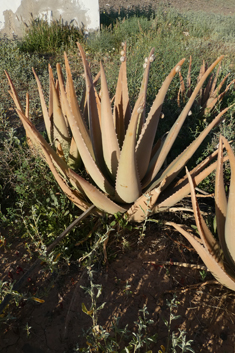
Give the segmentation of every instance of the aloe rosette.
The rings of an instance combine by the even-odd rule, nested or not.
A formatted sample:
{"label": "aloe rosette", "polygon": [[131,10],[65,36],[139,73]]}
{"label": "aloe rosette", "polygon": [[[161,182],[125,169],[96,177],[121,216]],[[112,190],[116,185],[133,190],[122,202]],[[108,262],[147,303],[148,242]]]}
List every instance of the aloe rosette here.
{"label": "aloe rosette", "polygon": [[[32,145],[38,149],[47,162],[55,178],[64,192],[82,210],[86,210],[92,203],[100,210],[113,214],[120,212],[125,213],[131,221],[142,221],[150,210],[154,213],[163,211],[174,205],[190,192],[190,188],[187,178],[182,178],[176,183],[175,179],[209,132],[215,125],[219,123],[223,115],[229,108],[224,109],[188,147],[169,165],[164,169],[166,158],[189,112],[194,101],[208,76],[224,56],[220,57],[205,71],[184,108],[169,132],[155,143],[156,132],[161,115],[162,106],[171,81],[180,70],[185,58],[179,61],[166,78],[157,94],[150,111],[146,117],[146,96],[150,65],[154,58],[154,48],[150,52],[149,57],[145,59],[143,78],[138,98],[132,111],[129,102],[126,68],[126,44],[121,53],[121,63],[114,100],[110,100],[105,73],[101,62],[100,71],[94,81],[83,48],[77,43],[83,63],[86,88],[79,105],[76,95],[68,59],[65,53],[66,81],[63,76],[60,64],[56,65],[58,80],[54,79],[51,68],[49,66],[49,107],[47,107],[40,82],[35,72],[45,125],[50,143],[46,142],[30,121],[28,112],[23,111],[13,84],[8,74],[7,75],[11,89],[10,93],[15,103],[17,112],[26,130],[26,134]],[[216,164],[212,162],[218,152],[215,152],[195,168],[191,173],[196,183],[200,183],[214,168]],[[87,178],[83,178],[78,171],[82,161],[87,173]],[[96,83],[100,76],[101,82],[101,91],[97,92]]]}
{"label": "aloe rosette", "polygon": [[[172,222],[168,222],[167,224],[171,225],[177,229],[188,240],[198,253],[209,270],[220,283],[230,289],[235,291],[235,239],[234,235],[235,221],[235,157],[231,147],[226,139],[222,135],[220,138],[218,158],[216,171],[215,190],[215,201],[216,219],[218,238],[218,242],[214,237],[203,218],[200,211],[195,192],[194,182],[188,171],[187,173],[190,185],[192,203],[197,227],[200,238],[184,230],[182,226]],[[231,175],[228,199],[228,201],[226,196],[223,177],[223,150],[224,146],[227,151],[227,155],[230,163]]]}

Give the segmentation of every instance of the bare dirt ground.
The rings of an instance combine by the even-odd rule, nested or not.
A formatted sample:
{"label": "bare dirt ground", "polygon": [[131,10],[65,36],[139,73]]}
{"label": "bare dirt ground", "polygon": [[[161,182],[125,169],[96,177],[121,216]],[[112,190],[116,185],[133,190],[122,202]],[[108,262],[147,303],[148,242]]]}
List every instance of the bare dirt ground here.
{"label": "bare dirt ground", "polygon": [[[153,352],[158,352],[162,343],[166,347],[167,335],[167,330],[162,318],[169,319],[169,309],[166,305],[166,299],[171,300],[175,292],[179,303],[175,313],[182,315],[172,324],[172,330],[177,332],[179,327],[187,332],[187,339],[193,340],[192,347],[196,352],[227,353],[235,353],[235,293],[216,283],[209,272],[203,282],[198,269],[185,268],[171,265],[163,266],[160,261],[176,261],[188,263],[201,264],[199,257],[187,242],[178,234],[170,229],[159,228],[153,223],[148,223],[144,240],[141,244],[137,243],[139,231],[134,232],[128,236],[130,247],[126,250],[122,248],[121,244],[115,241],[112,233],[107,248],[109,261],[107,266],[100,264],[95,267],[96,272],[94,282],[102,285],[103,289],[102,293],[98,300],[98,305],[106,302],[104,309],[100,311],[98,323],[109,330],[115,315],[121,317],[119,326],[124,327],[127,323],[131,332],[134,321],[138,319],[138,312],[146,303],[149,313],[149,317],[154,320],[154,324],[150,326],[149,334],[158,333],[157,343],[151,347]],[[80,286],[89,287],[89,279],[85,268],[75,261],[69,266],[64,265],[57,273],[51,273],[41,264],[27,279],[26,283],[20,290],[28,296],[36,296],[44,299],[45,303],[39,303],[32,300],[20,302],[18,307],[11,303],[9,310],[15,318],[7,323],[1,324],[0,337],[0,353],[72,353],[76,342],[81,346],[85,346],[85,340],[81,337],[82,329],[87,330],[91,325],[91,319],[82,310],[82,302],[89,308],[90,302],[89,297]],[[9,251],[1,246],[0,261],[1,265],[0,271],[2,280],[17,281],[29,268],[31,264],[24,246],[19,240],[15,239]],[[200,10],[229,15],[235,13],[235,1],[199,0],[172,0],[160,2],[167,6],[174,6],[181,11]],[[119,12],[120,6],[130,10],[139,5],[147,7],[151,5],[155,7],[159,6],[159,1],[119,0],[100,0],[101,11],[112,9]],[[30,327],[30,334],[27,335],[26,324]],[[182,223],[180,214],[177,222]]]}

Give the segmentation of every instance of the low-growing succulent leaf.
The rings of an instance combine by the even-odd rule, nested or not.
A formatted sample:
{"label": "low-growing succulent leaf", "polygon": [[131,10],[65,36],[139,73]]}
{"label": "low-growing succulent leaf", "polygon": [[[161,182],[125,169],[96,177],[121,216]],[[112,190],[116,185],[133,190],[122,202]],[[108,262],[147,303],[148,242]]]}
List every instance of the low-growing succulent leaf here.
{"label": "low-growing succulent leaf", "polygon": [[[216,86],[219,75],[221,68],[220,64],[214,77],[211,75],[209,78],[205,88],[201,88],[198,96],[196,100],[199,105],[202,109],[202,114],[208,115],[212,110],[218,102],[221,102],[224,96],[231,86],[231,85],[235,83],[235,80],[233,80],[228,84],[223,92],[220,92],[230,74],[227,74],[217,86]],[[177,99],[179,108],[181,106],[180,99],[182,97],[184,104],[186,96],[189,98],[191,95],[192,88],[191,83],[191,73],[192,57],[190,56],[189,68],[187,78],[187,90],[185,87],[184,81],[181,73],[179,73],[180,83],[180,88],[178,93],[178,97]],[[198,74],[197,82],[201,82],[200,81],[206,70],[207,66],[203,59],[203,63],[200,69],[199,76]]]}
{"label": "low-growing succulent leaf", "polygon": [[143,128],[139,139],[136,147],[137,163],[141,179],[144,177],[148,168],[152,150],[152,148],[158,125],[159,120],[161,115],[162,105],[171,82],[175,75],[181,68],[182,65],[186,59],[182,59],[172,70],[165,80],[154,101],[149,113],[145,124]]}
{"label": "low-growing succulent leaf", "polygon": [[[219,242],[214,238],[202,216],[200,211],[195,192],[194,180],[187,170],[187,174],[190,186],[192,203],[197,227],[200,237],[199,238],[184,230],[183,227],[172,222],[167,222],[168,225],[172,225],[174,227],[186,237],[198,253],[208,268],[217,280],[225,286],[235,291],[235,239],[234,235],[235,219],[235,209],[234,205],[235,201],[235,184],[234,180],[235,166],[235,157],[231,148],[227,140],[221,136],[220,138],[217,165],[215,194],[216,210],[216,215],[217,229],[219,237]],[[231,175],[228,201],[227,201],[224,187],[222,167],[223,167],[223,145],[227,152],[231,170]]]}
{"label": "low-growing succulent leaf", "polygon": [[102,143],[104,160],[107,168],[113,180],[116,176],[119,159],[120,153],[119,145],[117,137],[114,126],[111,104],[109,96],[107,83],[102,63],[100,64],[101,70],[101,127]]}
{"label": "low-growing succulent leaf", "polygon": [[[90,136],[94,152],[97,165],[104,171],[104,160],[102,147],[101,126],[101,107],[100,100],[94,86],[96,82],[100,76],[100,72],[99,72],[93,82],[89,65],[86,58],[85,53],[81,45],[77,43],[82,59],[84,68],[86,85],[86,90],[84,90],[84,102],[81,102],[81,106],[83,109],[83,118],[88,121],[89,127]],[[85,116],[87,111],[87,117]]]}
{"label": "low-growing succulent leaf", "polygon": [[[143,181],[145,187],[151,182],[156,176],[160,170],[179,132],[188,114],[197,95],[208,76],[218,63],[222,60],[223,56],[220,56],[208,69],[201,78],[194,90],[189,100],[178,118],[172,127],[166,138],[164,145],[158,157],[153,166],[148,172]],[[179,68],[178,70],[180,70],[180,66]]]}
{"label": "low-growing succulent leaf", "polygon": [[[78,42],[78,46],[84,67],[85,88],[80,105],[77,99],[68,58],[65,53],[65,64],[66,78],[63,77],[61,66],[57,64],[57,72],[58,80],[54,79],[51,67],[49,65],[49,107],[47,107],[40,82],[34,71],[37,84],[47,131],[51,146],[41,136],[30,121],[28,107],[25,115],[13,84],[8,74],[7,75],[11,89],[10,93],[16,106],[18,114],[33,145],[40,150],[61,188],[72,201],[84,211],[92,202],[98,209],[112,214],[118,212],[126,212],[130,221],[143,221],[150,211],[155,212],[161,212],[174,205],[190,192],[190,186],[187,178],[183,178],[176,184],[175,178],[185,165],[210,131],[221,119],[228,108],[222,111],[206,128],[191,145],[182,152],[169,166],[165,166],[167,156],[199,92],[203,89],[203,85],[215,66],[221,61],[222,57],[218,58],[207,70],[203,67],[201,71],[201,77],[187,104],[169,132],[164,134],[154,145],[154,140],[162,112],[162,106],[170,84],[175,75],[179,71],[185,59],[180,60],[168,75],[158,93],[146,118],[146,100],[147,88],[150,66],[154,59],[153,48],[144,63],[144,73],[139,95],[132,111],[130,106],[128,93],[126,64],[127,58],[126,43],[121,53],[121,65],[116,88],[115,100],[110,99],[107,82],[102,64],[101,69],[94,80],[83,49]],[[214,153],[190,172],[197,185],[217,166],[213,163]],[[76,173],[81,166],[81,159],[87,173],[86,180]],[[101,78],[101,93],[97,93],[95,86],[98,78]],[[191,64],[188,75],[188,86],[190,83]],[[27,98],[27,107],[29,102]]]}
{"label": "low-growing succulent leaf", "polygon": [[131,115],[131,109],[129,101],[128,87],[127,80],[126,54],[126,43],[124,43],[123,50],[121,58],[121,65],[119,73],[115,96],[113,111],[113,117],[115,128],[118,138],[120,149],[123,143],[127,126],[128,126]]}

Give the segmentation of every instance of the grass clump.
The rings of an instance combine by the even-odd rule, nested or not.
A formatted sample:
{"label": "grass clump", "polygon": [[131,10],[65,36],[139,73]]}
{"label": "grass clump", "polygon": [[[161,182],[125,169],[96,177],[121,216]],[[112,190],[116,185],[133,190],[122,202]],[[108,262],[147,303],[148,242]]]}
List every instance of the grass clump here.
{"label": "grass clump", "polygon": [[62,19],[58,20],[54,20],[49,24],[46,20],[37,18],[32,20],[30,24],[26,26],[25,34],[22,41],[19,44],[20,51],[32,53],[34,52],[46,54],[49,53],[53,53],[59,50],[67,50],[75,45],[76,41],[83,42],[85,41],[86,32],[84,28],[80,28],[76,27],[73,23],[68,24],[64,23]]}

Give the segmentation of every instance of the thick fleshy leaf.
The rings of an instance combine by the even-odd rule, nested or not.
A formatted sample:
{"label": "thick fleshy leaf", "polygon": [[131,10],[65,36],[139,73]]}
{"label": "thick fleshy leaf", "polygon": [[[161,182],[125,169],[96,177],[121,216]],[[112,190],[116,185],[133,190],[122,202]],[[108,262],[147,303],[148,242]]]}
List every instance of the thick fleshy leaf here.
{"label": "thick fleshy leaf", "polygon": [[182,59],[182,60],[178,62],[176,66],[172,69],[170,73],[165,80],[155,99],[153,104],[151,108],[146,121],[144,125],[136,147],[136,151],[138,170],[139,170],[140,178],[141,179],[143,178],[148,168],[153,144],[159,120],[161,113],[163,103],[170,84],[176,73],[180,71],[181,67],[185,60],[186,59]]}
{"label": "thick fleshy leaf", "polygon": [[145,122],[146,118],[145,117],[146,105],[147,85],[148,87],[149,72],[151,63],[154,59],[154,48],[152,48],[150,52],[149,57],[145,59],[144,68],[144,72],[140,90],[138,98],[134,107],[133,112],[137,109],[139,115],[138,118],[136,136],[137,134],[137,141],[138,139],[142,129],[142,127]]}
{"label": "thick fleshy leaf", "polygon": [[221,250],[219,245],[213,236],[205,222],[201,214],[197,200],[195,192],[195,186],[190,174],[186,167],[186,171],[188,178],[190,186],[191,194],[192,205],[193,207],[195,218],[196,223],[198,231],[205,248],[207,248],[209,252],[213,253],[216,258],[220,261],[221,259]]}
{"label": "thick fleshy leaf", "polygon": [[[64,53],[65,62],[67,79],[66,88],[67,93],[67,97],[73,117],[74,122],[78,127],[89,152],[93,159],[95,159],[94,153],[91,140],[89,134],[88,130],[85,124],[81,114],[74,87],[70,68],[66,53]],[[60,77],[60,88],[62,91],[63,84],[62,77]],[[71,131],[73,132],[73,131],[70,124]],[[77,141],[75,137],[74,137],[76,142],[77,144]],[[80,153],[79,146],[78,148],[78,149]],[[59,71],[58,74],[59,76]]]}
{"label": "thick fleshy leaf", "polygon": [[127,212],[128,217],[129,221],[140,222],[144,221],[149,215],[151,212],[152,214],[152,209],[153,205],[157,202],[159,195],[160,195],[165,182],[165,180],[163,180],[159,186],[153,190],[148,193],[141,195],[134,203]]}
{"label": "thick fleshy leaf", "polygon": [[80,168],[81,168],[82,162],[80,154],[79,154],[77,146],[75,141],[73,137],[72,137],[70,146],[69,155],[67,161],[68,166],[73,169],[76,170]]}
{"label": "thick fleshy leaf", "polygon": [[157,174],[160,170],[179,132],[188,114],[197,95],[206,79],[211,72],[218,63],[222,60],[223,56],[220,56],[208,69],[198,83],[193,92],[188,102],[168,134],[164,145],[162,149],[160,154],[155,162],[154,167],[148,170],[146,177],[144,178],[143,185],[146,186],[155,178]]}
{"label": "thick fleshy leaf", "polygon": [[57,155],[55,151],[46,141],[43,137],[36,129],[29,119],[25,116],[23,112],[17,109],[16,111],[20,118],[26,131],[27,131],[27,134],[32,142],[36,148],[38,148],[40,154],[43,153],[42,150],[42,146],[48,150],[53,157],[53,161],[54,161],[56,166],[63,177],[66,177],[66,170],[68,167],[66,163]]}
{"label": "thick fleshy leaf", "polygon": [[62,112],[59,99],[58,94],[53,82],[52,81],[53,103],[53,143],[57,149],[57,140],[60,143],[65,153],[67,154],[69,153],[70,143],[71,138],[63,115]]}
{"label": "thick fleshy leaf", "polygon": [[119,198],[124,202],[131,203],[135,201],[139,197],[141,193],[141,189],[140,178],[138,172],[136,157],[135,149],[137,136],[136,135],[137,125],[139,121],[140,116],[143,110],[143,104],[145,104],[144,95],[142,92],[139,97],[136,104],[131,117],[126,133],[121,152],[120,157],[119,163],[117,171],[116,182],[116,193]]}
{"label": "thick fleshy leaf", "polygon": [[34,69],[32,69],[35,77],[38,89],[40,99],[42,110],[44,121],[47,133],[48,138],[50,142],[51,144],[52,142],[52,138],[51,134],[52,130],[52,122],[49,116],[43,92],[41,84],[37,75]]}
{"label": "thick fleshy leaf", "polygon": [[97,208],[110,214],[114,214],[119,212],[123,213],[127,210],[124,208],[115,203],[111,200],[103,193],[100,191],[95,187],[84,179],[82,178],[71,170],[69,170],[69,175],[68,173],[69,178],[74,180],[74,182],[78,184],[78,186],[82,188],[85,193],[90,200]]}
{"label": "thick fleshy leaf", "polygon": [[[116,182],[116,192],[117,196],[124,202],[131,203],[138,199],[141,194],[141,186],[137,163],[135,150],[137,137],[138,137],[137,127],[140,127],[143,122],[143,113],[145,109],[146,102],[147,82],[148,84],[149,69],[151,61],[148,59],[145,70],[138,98],[134,107],[128,127],[126,133],[121,152],[120,157],[119,163],[117,171]],[[154,48],[153,50],[152,48],[149,58],[152,57]]]}
{"label": "thick fleshy leaf", "polygon": [[[169,190],[167,189],[161,194],[155,207],[154,204],[152,209],[153,213],[156,213],[164,211],[175,205],[179,202],[190,193],[190,186],[187,178],[183,178],[173,187],[169,187]],[[191,171],[190,174],[193,178],[195,186],[199,185],[201,181],[205,179],[212,171],[216,169],[217,165],[217,161],[213,163],[206,168],[206,164],[204,160],[202,163]],[[207,159],[208,163],[207,164],[211,162],[210,158]],[[227,159],[225,157],[224,161]]]}
{"label": "thick fleshy leaf", "polygon": [[221,137],[220,138],[218,153],[218,157],[216,173],[215,184],[215,201],[216,219],[217,229],[220,245],[226,257],[227,250],[227,246],[225,242],[225,223],[227,211],[227,200],[224,186],[223,173],[223,145]]}
{"label": "thick fleshy leaf", "polygon": [[214,93],[213,96],[210,98],[209,98],[205,105],[204,110],[205,114],[207,114],[213,109],[216,104],[222,100],[226,93],[229,89],[231,85],[235,83],[235,80],[234,80],[230,82],[231,83],[227,85],[225,90],[220,94],[218,96],[214,97]]}
{"label": "thick fleshy leaf", "polygon": [[[84,71],[86,86],[85,102],[87,111],[87,117],[89,126],[89,130],[96,161],[97,165],[104,171],[104,163],[102,147],[101,126],[101,122],[99,118],[100,102],[97,98],[97,93],[95,89],[89,65],[86,58],[85,53],[80,43],[77,43],[82,59],[83,64],[84,68]],[[95,82],[100,77],[100,73],[95,77]]]}
{"label": "thick fleshy leaf", "polygon": [[[8,91],[14,102],[16,106],[16,111],[19,116],[18,111],[19,111],[23,113],[23,110],[13,83],[8,73],[5,71],[11,90],[9,91]],[[35,147],[38,151],[40,148],[37,143],[37,142],[30,139],[30,137],[26,130],[26,135],[28,146],[31,148]],[[29,99],[28,95],[26,95],[26,111],[25,113],[29,115]],[[25,129],[25,123],[23,120],[22,123]],[[27,117],[29,120],[29,116]]]}
{"label": "thick fleshy leaf", "polygon": [[184,82],[183,77],[180,71],[179,70],[180,86],[178,93],[177,99],[177,103],[179,107],[181,106],[180,101],[181,97],[182,97],[184,104],[185,102],[185,97],[186,93],[185,86]]}
{"label": "thick fleshy leaf", "polygon": [[138,173],[136,159],[135,151],[136,139],[136,130],[138,119],[138,112],[136,115],[136,120],[131,119],[130,123],[127,130],[121,153],[118,167],[117,171],[116,184],[116,193],[119,198],[124,202],[131,203],[135,201],[141,194],[141,188],[140,179]]}
{"label": "thick fleshy leaf", "polygon": [[167,177],[167,182],[165,185],[165,189],[179,173],[189,160],[205,138],[212,129],[213,127],[219,123],[223,116],[232,106],[230,106],[218,114],[214,119],[201,133],[179,156],[175,158],[172,162],[164,171],[161,175],[156,181],[152,183],[148,190],[150,190],[159,184],[163,179]]}
{"label": "thick fleshy leaf", "polygon": [[10,85],[11,91],[9,91],[10,94],[15,104],[17,109],[23,112],[22,106],[19,99],[18,95],[16,91],[13,83],[7,71],[5,71],[5,73],[7,77],[9,85]]}
{"label": "thick fleshy leaf", "polygon": [[[55,82],[52,69],[50,64],[48,64],[49,80],[49,102],[48,113],[49,119],[51,123],[51,129],[52,129],[53,121],[53,95],[52,84],[56,83]],[[52,130],[51,131],[51,136],[52,134]]]}
{"label": "thick fleshy leaf", "polygon": [[67,197],[79,208],[84,211],[90,207],[90,204],[85,201],[81,199],[81,195],[77,190],[73,190],[69,188],[67,184],[57,171],[52,161],[50,154],[45,146],[42,146],[46,160],[51,171],[57,182]]}
{"label": "thick fleshy leaf", "polygon": [[187,95],[188,99],[190,97],[192,92],[191,85],[191,71],[192,61],[192,57],[190,54],[189,69],[188,67],[187,82],[187,86],[188,90]]}
{"label": "thick fleshy leaf", "polygon": [[109,172],[113,179],[115,179],[120,153],[120,151],[116,133],[114,128],[114,124],[113,120],[110,100],[109,96],[107,83],[102,63],[100,64],[101,70],[101,125],[102,143],[104,160]]}
{"label": "thick fleshy leaf", "polygon": [[119,73],[117,85],[116,89],[114,105],[113,112],[113,117],[116,131],[118,138],[120,148],[122,146],[125,134],[126,129],[128,125],[131,115],[131,109],[129,101],[128,88],[127,80],[126,57],[126,42],[123,48],[124,53],[122,56],[122,61]]}
{"label": "thick fleshy leaf", "polygon": [[234,155],[231,147],[227,141],[224,137],[222,137],[222,141],[225,146],[226,149],[229,157],[231,174],[230,183],[229,194],[227,208],[225,227],[225,239],[228,250],[234,265],[233,267],[235,271],[235,237],[234,233],[235,225],[235,157]]}
{"label": "thick fleshy leaf", "polygon": [[215,90],[218,77],[219,73],[221,69],[221,64],[220,64],[217,70],[211,86],[211,89],[210,96],[214,94],[213,93]]}
{"label": "thick fleshy leaf", "polygon": [[65,93],[62,80],[61,79],[61,73],[58,65],[57,67],[58,71],[58,75],[61,93],[61,101],[64,107],[63,108],[67,115],[68,122],[70,127],[79,152],[84,164],[87,171],[91,177],[100,189],[106,193],[111,194],[109,195],[114,195],[114,189],[106,179],[99,169],[91,155],[86,144],[79,126],[85,127],[82,121],[78,121],[75,117],[72,110],[70,108]]}
{"label": "thick fleshy leaf", "polygon": [[235,291],[235,278],[229,275],[228,274],[224,268],[223,264],[222,262],[218,262],[217,258],[211,253],[200,243],[198,238],[184,230],[181,226],[173,222],[167,222],[166,225],[168,225],[172,226],[184,236],[191,244],[197,252],[207,267],[208,269],[213,275],[221,284],[234,291]]}

